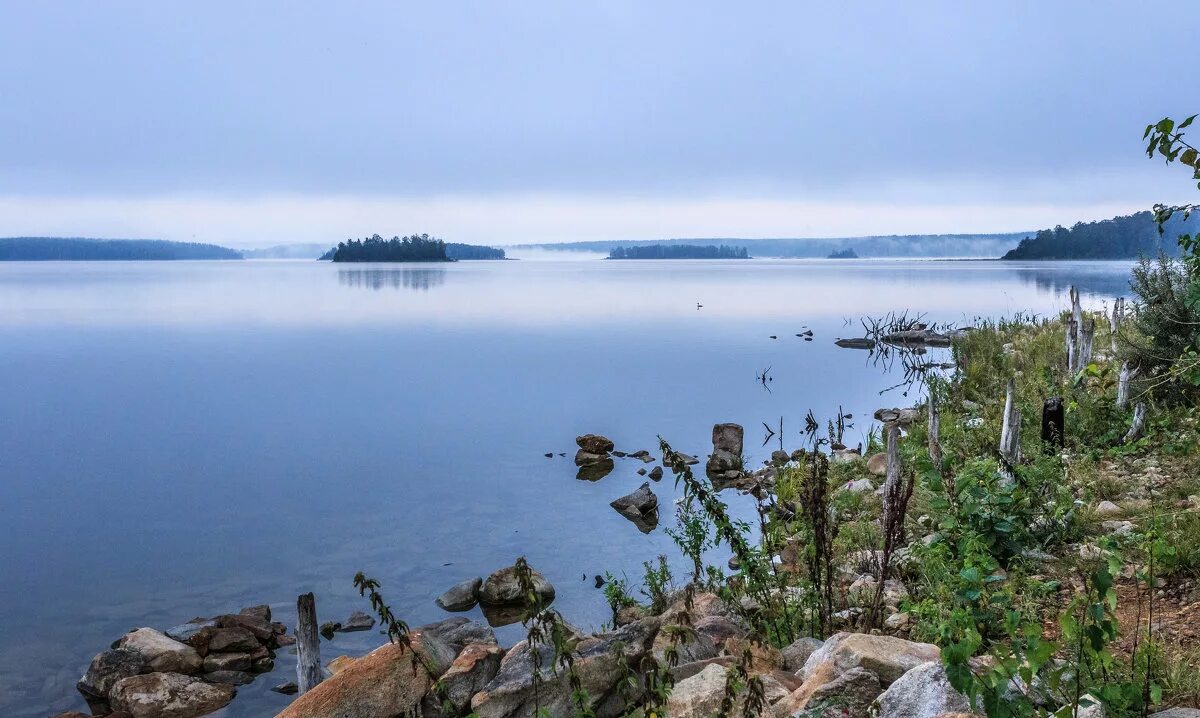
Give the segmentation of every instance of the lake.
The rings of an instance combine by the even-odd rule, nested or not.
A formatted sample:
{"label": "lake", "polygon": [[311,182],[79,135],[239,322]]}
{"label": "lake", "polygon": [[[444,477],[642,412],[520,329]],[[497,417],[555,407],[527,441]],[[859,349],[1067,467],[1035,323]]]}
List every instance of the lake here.
{"label": "lake", "polygon": [[[756,464],[779,444],[760,447],[764,424],[783,424],[787,449],[802,447],[803,416],[810,410],[824,421],[842,408],[856,416],[846,444],[864,441],[874,409],[913,401],[884,387],[897,383],[861,351],[836,348],[833,339],[862,335],[858,317],[905,309],[947,322],[1062,310],[1068,285],[1077,284],[1091,307],[1128,292],[1129,262],[804,261],[559,261],[350,266],[314,262],[0,263],[0,644],[0,715],[40,716],[84,705],[73,686],[92,656],[135,626],[165,627],[259,603],[271,603],[277,618],[293,626],[296,595],[314,590],[322,622],[368,607],[350,583],[359,569],[378,579],[391,608],[414,625],[446,617],[432,599],[460,579],[485,575],[523,555],[558,588],[557,607],[577,626],[598,628],[609,612],[591,577],[609,571],[640,583],[642,560],[679,555],[662,529],[672,523],[670,501],[678,495],[670,477],[652,486],[664,507],[660,528],[644,535],[607,505],[642,484],[640,460],[618,460],[615,472],[596,483],[576,480],[574,436],[590,432],[606,434],[623,450],[656,449],[659,434],[683,451],[704,457],[714,422],[744,424],[747,449]],[[270,716],[290,700],[268,689],[294,677],[294,657],[284,650],[273,673],[244,688],[221,716]],[[384,640],[373,632],[341,635],[321,646],[323,659],[364,651]],[[506,646],[518,637],[520,626],[499,631]],[[755,376],[766,369],[772,379],[765,388]],[[795,335],[812,329],[811,343]]]}

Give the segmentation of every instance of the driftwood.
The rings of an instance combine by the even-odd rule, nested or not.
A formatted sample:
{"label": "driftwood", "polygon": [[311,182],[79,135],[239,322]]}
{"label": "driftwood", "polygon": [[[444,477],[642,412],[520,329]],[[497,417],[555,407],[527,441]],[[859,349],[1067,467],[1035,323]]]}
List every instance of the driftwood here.
{"label": "driftwood", "polygon": [[1117,339],[1124,316],[1125,300],[1122,296],[1114,299],[1113,308],[1109,318],[1111,346],[1112,351],[1115,355],[1118,349]]}
{"label": "driftwood", "polygon": [[928,453],[934,469],[940,476],[943,472],[943,459],[940,441],[940,416],[935,397],[934,392],[930,391],[928,397]]}
{"label": "driftwood", "polygon": [[1017,465],[1020,461],[1020,433],[1021,413],[1016,404],[1015,389],[1015,379],[1010,379],[1007,387],[1003,420],[999,450],[1002,457],[1011,465]]}
{"label": "driftwood", "polygon": [[1062,397],[1052,397],[1045,400],[1042,413],[1041,440],[1047,452],[1061,451],[1064,446],[1064,407]]}
{"label": "driftwood", "polygon": [[1096,326],[1095,320],[1089,317],[1083,320],[1079,330],[1078,343],[1079,341],[1076,357],[1076,364],[1075,371],[1079,371],[1085,369],[1092,360],[1094,338]]}
{"label": "driftwood", "polygon": [[296,631],[297,641],[297,679],[298,693],[303,694],[315,687],[323,680],[323,670],[321,665],[318,629],[314,594],[310,592],[299,596],[297,602],[298,619]]}
{"label": "driftwood", "polygon": [[1138,372],[1137,368],[1131,367],[1129,362],[1125,362],[1122,366],[1119,374],[1117,391],[1116,404],[1117,408],[1124,408],[1128,403],[1130,396],[1130,385],[1133,378],[1135,378]]}
{"label": "driftwood", "polygon": [[1135,407],[1130,429],[1125,436],[1122,443],[1128,444],[1138,440],[1141,436],[1145,428],[1145,424],[1147,416],[1147,409],[1144,402],[1139,402]]}

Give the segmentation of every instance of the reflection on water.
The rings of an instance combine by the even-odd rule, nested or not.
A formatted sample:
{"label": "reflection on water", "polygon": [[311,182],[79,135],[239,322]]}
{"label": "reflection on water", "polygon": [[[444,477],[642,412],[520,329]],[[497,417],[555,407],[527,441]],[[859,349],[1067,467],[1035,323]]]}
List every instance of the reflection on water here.
{"label": "reflection on water", "polygon": [[[1031,284],[1041,290],[1058,294],[1066,292],[1072,285],[1076,286],[1082,294],[1089,294],[1112,298],[1119,296],[1127,296],[1130,292],[1128,271],[1114,271],[1114,267],[1123,269],[1127,264],[1123,262],[1104,262],[1098,261],[1065,263],[1051,262],[1036,262],[1013,264],[1012,269],[1024,284]],[[1135,266],[1130,261],[1128,268]]]}
{"label": "reflection on water", "polygon": [[374,290],[389,289],[404,289],[424,291],[442,285],[445,281],[445,269],[390,268],[388,269],[338,269],[338,283],[347,286]]}

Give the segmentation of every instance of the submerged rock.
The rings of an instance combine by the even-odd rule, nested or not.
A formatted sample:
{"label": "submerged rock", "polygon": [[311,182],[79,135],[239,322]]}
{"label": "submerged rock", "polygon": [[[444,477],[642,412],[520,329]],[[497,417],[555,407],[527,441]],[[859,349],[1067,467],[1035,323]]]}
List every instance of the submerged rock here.
{"label": "submerged rock", "polygon": [[479,591],[483,581],[482,577],[475,577],[461,582],[453,586],[436,599],[435,603],[444,610],[456,612],[469,610],[477,604]]}
{"label": "submerged rock", "polygon": [[[479,603],[491,606],[519,605],[527,602],[518,580],[516,566],[510,566],[498,570],[489,575],[483,582],[479,594]],[[555,595],[555,589],[547,579],[540,573],[530,568],[531,577],[534,590],[544,601],[552,600]]]}
{"label": "submerged rock", "polygon": [[864,349],[870,350],[874,348],[876,343],[873,339],[867,338],[840,338],[835,341],[835,345],[843,348]]}

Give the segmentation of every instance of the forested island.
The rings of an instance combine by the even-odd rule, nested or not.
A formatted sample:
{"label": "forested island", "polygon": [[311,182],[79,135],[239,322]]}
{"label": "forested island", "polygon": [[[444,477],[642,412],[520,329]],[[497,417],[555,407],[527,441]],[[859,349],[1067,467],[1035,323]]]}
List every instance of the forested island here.
{"label": "forested island", "polygon": [[345,240],[318,258],[338,262],[442,262],[462,260],[502,260],[506,258],[504,250],[490,247],[456,243],[448,243],[425,234],[386,239],[377,234],[369,238]]}
{"label": "forested island", "polygon": [[1060,226],[1039,231],[1033,238],[1027,237],[1015,248],[1003,255],[1003,260],[1108,259],[1132,259],[1141,256],[1155,256],[1161,251],[1171,256],[1178,255],[1177,236],[1188,232],[1181,214],[1165,223],[1161,235],[1150,211],[1143,211],[1131,215],[1087,223],[1077,223],[1070,228]]}
{"label": "forested island", "polygon": [[102,239],[55,237],[15,237],[0,239],[0,261],[23,261],[180,260],[242,260],[242,254],[236,250],[211,244],[142,239]]}
{"label": "forested island", "polygon": [[832,252],[826,257],[829,259],[855,259],[860,258],[853,248],[848,248]]}
{"label": "forested island", "polygon": [[609,251],[608,259],[749,259],[747,248],[725,245],[693,245],[679,244],[669,245],[659,244],[646,246],[614,247]]}

